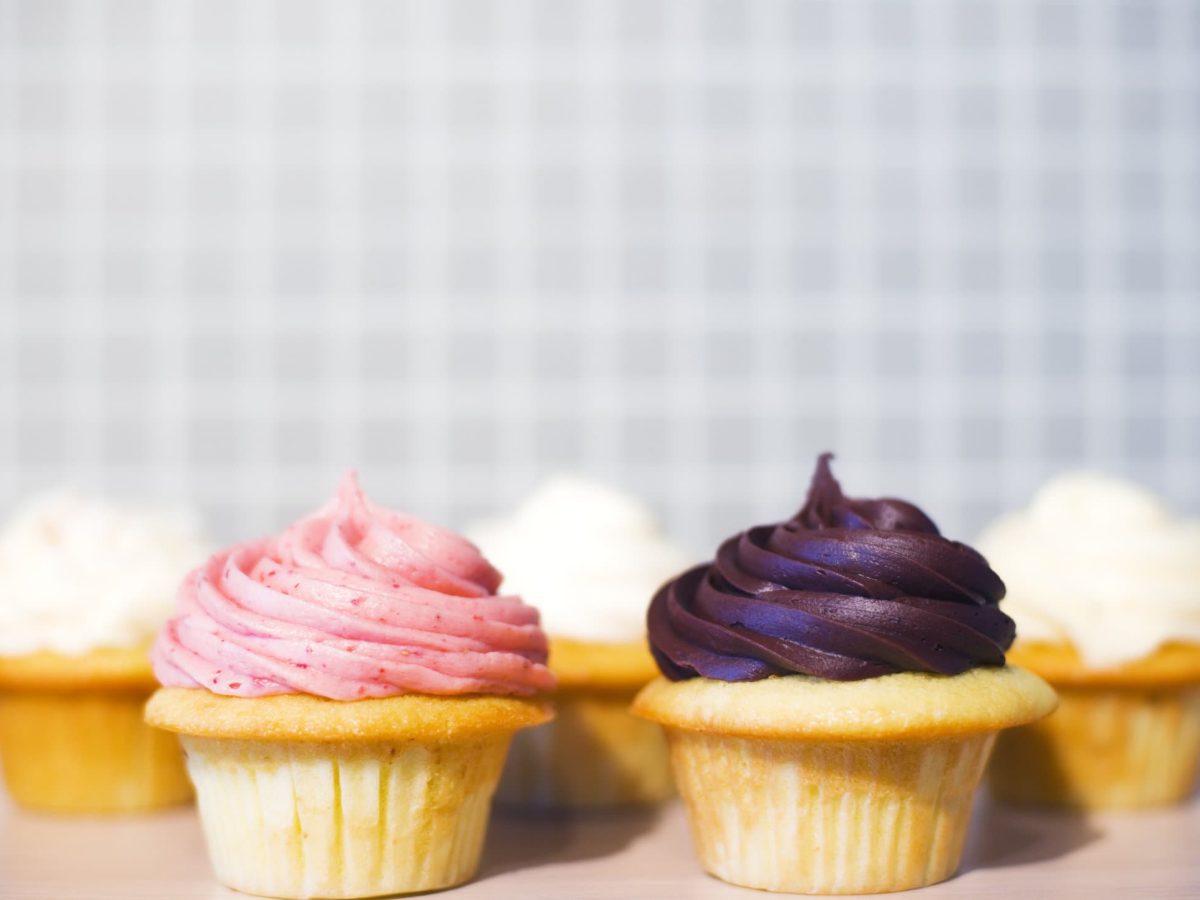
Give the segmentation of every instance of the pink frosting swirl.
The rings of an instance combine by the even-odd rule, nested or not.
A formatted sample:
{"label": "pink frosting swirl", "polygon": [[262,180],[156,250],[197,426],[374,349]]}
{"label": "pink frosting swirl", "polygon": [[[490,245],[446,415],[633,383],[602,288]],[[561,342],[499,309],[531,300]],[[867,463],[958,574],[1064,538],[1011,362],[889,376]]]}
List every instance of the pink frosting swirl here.
{"label": "pink frosting swirl", "polygon": [[248,697],[300,692],[344,701],[411,693],[444,694],[488,693],[526,695],[551,689],[555,681],[546,666],[547,644],[536,610],[517,597],[496,595],[501,576],[469,542],[454,533],[369,503],[352,473],[348,473],[330,505],[290,526],[281,536],[238,545],[218,553],[184,580],[178,595],[178,613],[160,631],[151,655],[156,676],[167,687],[201,687],[218,694]]}

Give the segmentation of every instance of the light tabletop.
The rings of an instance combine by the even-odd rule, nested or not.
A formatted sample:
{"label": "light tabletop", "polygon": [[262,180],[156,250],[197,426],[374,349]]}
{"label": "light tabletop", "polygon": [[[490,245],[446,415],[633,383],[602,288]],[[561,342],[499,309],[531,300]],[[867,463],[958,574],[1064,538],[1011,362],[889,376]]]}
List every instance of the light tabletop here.
{"label": "light tabletop", "polygon": [[[1200,799],[1175,809],[1145,813],[1083,817],[1031,813],[996,808],[980,797],[962,872],[951,881],[922,890],[921,897],[1052,897],[1057,898],[1200,897]],[[682,810],[676,802],[656,814],[625,814],[576,819],[495,813],[479,878],[447,895],[459,900],[472,898],[674,900],[763,896],[759,893],[728,886],[703,874],[695,863]],[[110,820],[53,818],[20,812],[0,797],[0,897],[66,900],[113,900],[131,898],[221,898],[242,896],[217,886],[211,879],[197,819],[191,808],[146,817]]]}

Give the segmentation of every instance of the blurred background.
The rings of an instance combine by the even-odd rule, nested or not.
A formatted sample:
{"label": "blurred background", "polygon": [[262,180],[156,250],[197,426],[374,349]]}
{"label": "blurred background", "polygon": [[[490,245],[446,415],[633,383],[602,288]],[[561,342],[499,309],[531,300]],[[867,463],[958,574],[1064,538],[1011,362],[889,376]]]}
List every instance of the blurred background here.
{"label": "blurred background", "polygon": [[1196,0],[707,0],[430,0],[0,1],[0,512],[33,490],[65,482],[114,494],[197,502],[221,541],[266,532],[328,498],[342,469],[355,464],[374,497],[452,526],[511,504],[549,472],[577,469],[645,495],[698,554],[727,532],[798,508],[817,452],[832,448],[849,491],[911,496],[951,534],[965,539],[1056,471],[1083,465],[1137,478],[1192,513],[1200,502],[1200,9]]}

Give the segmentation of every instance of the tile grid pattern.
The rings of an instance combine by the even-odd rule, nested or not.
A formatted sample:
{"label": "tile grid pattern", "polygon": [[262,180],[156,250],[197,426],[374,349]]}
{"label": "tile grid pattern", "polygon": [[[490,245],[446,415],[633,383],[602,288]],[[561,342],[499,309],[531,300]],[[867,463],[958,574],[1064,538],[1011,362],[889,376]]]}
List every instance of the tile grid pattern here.
{"label": "tile grid pattern", "polygon": [[343,465],[356,461],[373,493],[453,524],[516,498],[546,470],[581,467],[651,496],[699,549],[739,522],[785,513],[798,501],[814,452],[834,446],[851,487],[911,494],[964,537],[1055,470],[1081,462],[1138,477],[1195,511],[1200,492],[1200,3],[1190,0],[921,0],[763,3],[563,0],[210,2],[0,1],[0,507],[33,488],[66,480],[112,491],[191,497],[206,507],[222,539],[266,530],[325,496]]}

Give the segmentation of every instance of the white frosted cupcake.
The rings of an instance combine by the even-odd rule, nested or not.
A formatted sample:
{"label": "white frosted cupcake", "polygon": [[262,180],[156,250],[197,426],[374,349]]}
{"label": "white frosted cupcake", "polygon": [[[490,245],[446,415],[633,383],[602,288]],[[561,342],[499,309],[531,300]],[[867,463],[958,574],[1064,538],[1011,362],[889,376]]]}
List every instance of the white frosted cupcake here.
{"label": "white frosted cupcake", "polygon": [[654,804],[672,794],[665,741],[659,726],[633,717],[627,709],[635,693],[658,673],[646,643],[645,611],[648,599],[664,581],[687,567],[689,556],[663,536],[650,510],[636,498],[578,477],[559,476],[543,484],[510,517],[478,523],[468,532],[504,574],[504,590],[519,594],[539,609],[551,643],[549,665],[558,680],[555,721],[516,736],[497,798],[508,804],[552,808],[603,808]]}
{"label": "white frosted cupcake", "polygon": [[203,560],[206,550],[195,516],[185,511],[122,506],[65,491],[36,497],[17,512],[0,538],[0,754],[10,794],[18,803],[31,808],[61,812],[129,812],[185,802],[191,795],[176,737],[143,724],[141,708],[156,686],[147,653],[154,633],[171,612],[175,590],[183,574]]}
{"label": "white frosted cupcake", "polygon": [[1053,480],[1036,495],[1029,509],[1003,516],[981,537],[980,548],[1009,587],[1002,608],[1017,622],[1019,638],[1009,657],[1049,681],[1061,697],[1058,712],[1046,719],[1000,736],[990,777],[992,791],[1003,799],[1022,804],[1096,808],[1152,806],[1178,801],[1194,788],[1200,755],[1200,522],[1175,519],[1158,499],[1137,485],[1090,473],[1071,473]]}

